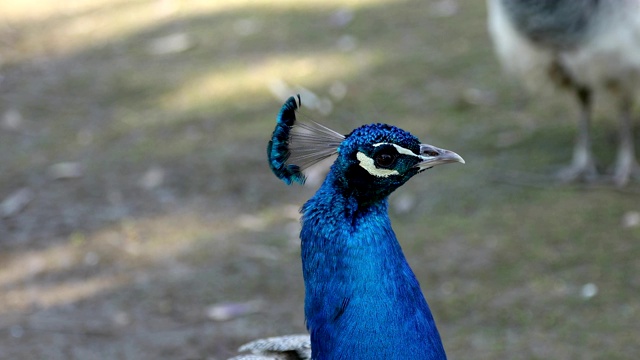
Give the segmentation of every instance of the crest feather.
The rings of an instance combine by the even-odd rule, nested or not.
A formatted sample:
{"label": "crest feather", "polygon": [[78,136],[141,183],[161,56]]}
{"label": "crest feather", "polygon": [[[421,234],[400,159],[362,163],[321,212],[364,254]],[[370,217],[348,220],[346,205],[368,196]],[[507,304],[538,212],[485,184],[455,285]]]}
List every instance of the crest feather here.
{"label": "crest feather", "polygon": [[283,105],[277,118],[277,123],[267,147],[267,153],[270,167],[276,176],[288,184],[295,182],[304,184],[306,177],[302,171],[318,162],[337,153],[337,148],[346,137],[314,121],[297,121],[295,112],[301,104],[300,94],[295,97],[290,97]]}

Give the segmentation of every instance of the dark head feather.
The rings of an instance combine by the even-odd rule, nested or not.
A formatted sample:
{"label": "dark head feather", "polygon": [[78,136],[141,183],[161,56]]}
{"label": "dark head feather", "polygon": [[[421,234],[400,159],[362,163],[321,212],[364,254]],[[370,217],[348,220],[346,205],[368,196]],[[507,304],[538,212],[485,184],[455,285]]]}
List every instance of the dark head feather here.
{"label": "dark head feather", "polygon": [[294,182],[304,184],[306,177],[302,171],[324,159],[336,153],[339,145],[346,137],[318,123],[312,121],[306,122],[297,121],[295,112],[301,105],[300,94],[286,100],[277,117],[277,123],[267,147],[267,153],[270,167],[274,174],[288,185]]}

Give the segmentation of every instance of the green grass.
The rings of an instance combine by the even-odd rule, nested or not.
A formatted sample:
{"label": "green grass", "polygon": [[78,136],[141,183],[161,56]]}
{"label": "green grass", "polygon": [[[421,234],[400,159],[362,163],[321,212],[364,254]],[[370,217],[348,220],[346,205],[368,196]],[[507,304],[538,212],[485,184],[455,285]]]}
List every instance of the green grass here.
{"label": "green grass", "polygon": [[[424,141],[460,152],[468,164],[434,169],[404,185],[391,199],[393,225],[436,316],[448,354],[453,359],[630,359],[639,352],[640,306],[636,298],[640,288],[640,227],[623,228],[622,220],[626,213],[640,211],[637,183],[621,191],[610,187],[557,186],[547,177],[570,160],[577,112],[571,98],[560,94],[529,95],[501,73],[485,30],[485,2],[461,2],[454,17],[435,17],[430,2],[408,1],[144,1],[89,0],[70,3],[9,1],[5,6],[0,43],[8,46],[0,62],[0,120],[16,110],[22,119],[15,127],[5,121],[0,130],[0,199],[27,185],[36,196],[22,212],[0,222],[0,358],[94,359],[229,358],[240,343],[258,337],[304,331],[302,280],[298,254],[296,209],[313,193],[313,187],[286,187],[271,175],[265,160],[265,147],[282,101],[269,90],[278,80],[333,100],[333,111],[326,116],[304,106],[301,113],[344,133],[363,123],[388,122],[411,131]],[[598,162],[604,170],[614,161],[615,124],[609,104],[601,100],[593,127]],[[210,304],[256,300],[266,304],[261,311],[219,323],[203,315]],[[81,178],[56,181],[47,178],[47,166],[64,161],[78,161],[85,171]],[[189,41],[184,51],[159,55],[148,50],[155,40],[174,34],[184,34]],[[163,179],[156,188],[139,185],[150,169],[162,169]],[[397,212],[393,204],[405,195],[416,201],[408,212]],[[339,81],[348,89],[343,99],[332,98],[329,89]],[[585,284],[596,284],[598,292],[588,299],[581,294]],[[345,26],[335,25],[341,11],[354,16]]]}

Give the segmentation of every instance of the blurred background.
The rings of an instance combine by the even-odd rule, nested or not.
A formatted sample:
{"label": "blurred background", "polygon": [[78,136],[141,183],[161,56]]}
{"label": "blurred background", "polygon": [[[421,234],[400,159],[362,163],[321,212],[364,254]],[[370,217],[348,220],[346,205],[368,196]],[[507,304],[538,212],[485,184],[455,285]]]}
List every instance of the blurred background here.
{"label": "blurred background", "polygon": [[[345,134],[363,123],[386,122],[405,128],[426,142],[459,152],[468,164],[438,168],[412,180],[391,197],[391,216],[396,232],[432,308],[450,359],[631,359],[640,352],[640,188],[636,183],[621,190],[608,186],[557,185],[547,176],[570,161],[576,125],[573,98],[559,94],[530,95],[501,72],[486,31],[486,6],[483,1],[449,0],[181,0],[2,0],[0,12],[0,359],[227,359],[243,342],[260,337],[305,332],[298,234],[298,208],[317,189],[320,174],[306,186],[287,187],[270,173],[264,151],[283,100],[297,91],[303,94],[303,115]],[[617,127],[606,102],[600,101],[594,124],[594,144],[599,163],[613,164]]]}

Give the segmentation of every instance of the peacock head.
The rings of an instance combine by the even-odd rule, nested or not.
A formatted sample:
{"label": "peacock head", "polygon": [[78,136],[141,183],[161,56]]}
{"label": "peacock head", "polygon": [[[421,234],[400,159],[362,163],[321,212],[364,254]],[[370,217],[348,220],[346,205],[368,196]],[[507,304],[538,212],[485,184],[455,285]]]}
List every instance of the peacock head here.
{"label": "peacock head", "polygon": [[352,191],[369,198],[385,197],[418,173],[437,165],[457,162],[464,163],[463,158],[454,152],[426,144],[422,144],[417,138],[408,132],[397,127],[385,124],[370,124],[359,127],[348,134],[337,149],[338,157],[332,168],[333,175],[345,190]]}
{"label": "peacock head", "polygon": [[343,135],[314,122],[296,122],[295,111],[300,105],[300,97],[290,97],[282,108],[278,117],[278,121],[267,150],[271,168],[275,175],[287,183],[297,182],[302,184],[305,180],[304,169],[327,157],[337,154],[337,158],[331,169],[330,177],[340,190],[373,200],[388,195],[415,175],[436,165],[458,162],[464,163],[463,158],[454,152],[426,144],[421,144],[417,138],[405,130],[386,124],[373,124],[361,126],[347,135]]}

